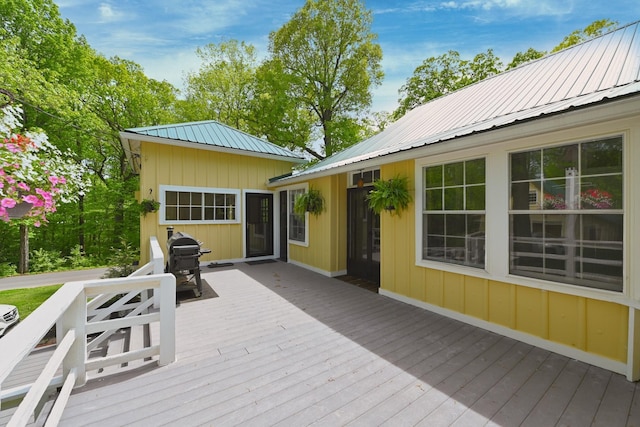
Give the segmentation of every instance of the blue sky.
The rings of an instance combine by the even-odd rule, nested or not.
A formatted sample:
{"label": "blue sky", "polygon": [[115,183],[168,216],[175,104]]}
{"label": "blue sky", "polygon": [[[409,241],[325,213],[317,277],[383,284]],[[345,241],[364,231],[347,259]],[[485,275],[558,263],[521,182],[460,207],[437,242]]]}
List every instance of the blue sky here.
{"label": "blue sky", "polygon": [[[539,50],[550,50],[572,31],[583,28],[594,20],[608,18],[622,25],[640,20],[640,0],[472,0],[436,1],[366,0],[364,5],[374,13],[372,31],[377,34],[383,53],[384,83],[374,90],[372,111],[391,111],[397,107],[398,90],[424,59],[454,50],[459,51],[464,59],[491,48],[507,64],[515,53],[532,47]],[[134,61],[142,66],[149,77],[168,81],[179,88],[183,87],[185,73],[196,71],[200,64],[195,52],[197,47],[232,39],[240,40],[255,45],[260,56],[266,56],[269,33],[277,30],[304,4],[303,0],[55,0],[63,16],[75,24],[79,34],[83,34],[94,49],[108,57],[117,56]]]}

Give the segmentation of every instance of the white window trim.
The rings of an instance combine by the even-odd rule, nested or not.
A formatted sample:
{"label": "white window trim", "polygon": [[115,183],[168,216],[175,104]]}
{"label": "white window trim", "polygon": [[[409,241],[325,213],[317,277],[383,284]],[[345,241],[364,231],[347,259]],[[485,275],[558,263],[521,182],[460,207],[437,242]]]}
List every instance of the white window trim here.
{"label": "white window trim", "polygon": [[[515,148],[507,152],[507,175],[510,172],[510,155],[519,153],[541,149],[551,149],[557,147],[562,147],[609,139],[618,138],[622,139],[623,160],[622,165],[623,205],[621,209],[609,209],[606,213],[599,211],[600,214],[619,214],[623,215],[623,236],[627,236],[629,228],[629,218],[630,216],[628,208],[629,198],[628,186],[629,178],[627,175],[630,171],[627,158],[630,157],[628,140],[629,140],[627,132],[618,132],[610,134],[580,137],[565,141],[558,141],[521,148]],[[620,296],[624,296],[628,295],[628,273],[627,258],[629,241],[630,239],[623,237],[622,248],[622,290],[620,291],[587,286],[578,284],[572,284],[548,280],[541,278],[531,278],[513,273],[508,272],[509,267],[507,264],[507,277],[513,281],[525,279],[545,283],[551,283],[562,287],[562,291],[565,292],[565,287],[576,288],[584,290],[592,290],[598,292],[604,292]],[[513,210],[507,205],[508,216],[506,219],[508,225],[510,221],[511,214],[525,213],[530,211],[525,211]],[[506,178],[508,182],[507,194],[510,194],[510,174]],[[558,214],[567,213],[560,210]],[[510,255],[507,249],[507,260]],[[575,212],[585,212],[580,209]],[[586,213],[590,213],[587,209]]]}
{"label": "white window trim", "polygon": [[292,240],[289,236],[291,211],[290,210],[290,190],[298,190],[302,189],[308,192],[309,188],[308,182],[303,184],[293,185],[280,188],[279,191],[287,191],[287,243],[295,245],[305,247],[309,247],[309,214],[307,211],[305,214],[305,236],[304,241]]}
{"label": "white window trim", "polygon": [[[159,223],[162,225],[185,224],[239,224],[242,222],[243,214],[243,208],[242,193],[240,189],[202,187],[184,186],[164,185],[160,185],[159,190],[159,201],[161,205],[159,212]],[[165,217],[165,205],[166,207],[165,195],[167,191],[212,193],[223,194],[231,194],[236,196],[236,220],[167,220]]]}
{"label": "white window trim", "polygon": [[[506,141],[487,146],[467,148],[464,152],[439,153],[415,159],[414,168],[414,176],[416,187],[414,208],[416,237],[415,246],[415,262],[416,266],[532,288],[625,304],[630,294],[629,273],[631,267],[628,262],[630,247],[629,239],[625,238],[623,244],[623,292],[592,288],[509,274],[509,227],[504,225],[509,222],[509,162],[510,154],[538,148],[545,148],[619,136],[623,137],[623,190],[624,230],[625,236],[629,236],[635,227],[632,221],[632,213],[629,209],[632,203],[629,184],[634,154],[630,148],[631,138],[627,129],[599,134],[581,132],[566,140],[554,133],[540,137],[527,137],[517,141]],[[486,162],[486,194],[485,250],[486,254],[485,270],[476,268],[421,259],[422,249],[422,218],[423,194],[422,171],[423,167],[471,159],[485,156]],[[636,291],[636,300],[640,301],[640,291]]]}
{"label": "white window trim", "polygon": [[422,249],[423,229],[424,183],[423,168],[431,166],[435,166],[452,163],[473,160],[481,158],[485,159],[485,170],[489,172],[489,165],[488,154],[484,151],[469,150],[462,156],[456,156],[446,155],[417,159],[415,163],[415,180],[416,184],[415,199],[415,222],[416,234],[415,249],[416,265],[423,267],[468,275],[485,278],[490,277],[487,270],[489,258],[488,246],[491,240],[488,230],[489,200],[488,187],[489,173],[485,172],[485,254],[485,267],[481,268],[434,260],[426,260],[422,258],[423,247]]}
{"label": "white window trim", "polygon": [[[372,167],[370,168],[366,168],[359,170],[351,172],[350,171],[348,175],[347,188],[357,188],[357,185],[352,184],[354,176],[358,176],[367,172],[371,172],[372,174],[376,171],[380,172],[380,167]],[[369,183],[364,183],[365,186],[369,186],[373,185],[373,181]]]}

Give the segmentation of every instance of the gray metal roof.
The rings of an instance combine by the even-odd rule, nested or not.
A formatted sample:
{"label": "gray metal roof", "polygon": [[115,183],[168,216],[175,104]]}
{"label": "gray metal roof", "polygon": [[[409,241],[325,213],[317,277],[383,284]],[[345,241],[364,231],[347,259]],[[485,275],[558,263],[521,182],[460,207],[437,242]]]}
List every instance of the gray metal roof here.
{"label": "gray metal roof", "polygon": [[288,158],[299,163],[303,158],[289,150],[218,122],[212,120],[205,121],[126,129],[126,133],[155,137],[170,140],[199,144],[231,150],[238,150],[248,154],[253,153]]}
{"label": "gray metal roof", "polygon": [[640,92],[640,21],[602,36],[520,66],[431,101],[410,111],[382,132],[326,159],[293,177],[315,173],[447,140],[571,109],[595,104],[606,100]]}

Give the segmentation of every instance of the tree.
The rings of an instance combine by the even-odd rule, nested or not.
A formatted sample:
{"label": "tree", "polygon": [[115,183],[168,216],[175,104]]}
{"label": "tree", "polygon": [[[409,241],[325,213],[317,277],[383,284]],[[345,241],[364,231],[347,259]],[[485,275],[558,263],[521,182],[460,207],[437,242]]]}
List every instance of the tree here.
{"label": "tree", "polygon": [[500,72],[503,65],[490,48],[486,53],[477,54],[472,61],[462,59],[457,51],[451,51],[440,56],[427,58],[421,65],[416,68],[413,74],[401,88],[399,92],[401,96],[398,107],[393,114],[394,119],[398,119],[410,110],[429,101],[491,76]]}
{"label": "tree", "polygon": [[[452,51],[437,57],[431,57],[423,61],[421,65],[415,69],[414,73],[400,89],[399,107],[393,113],[393,119],[398,119],[412,109],[430,100],[444,95],[503,71],[503,64],[490,48],[486,53],[477,54],[471,62],[461,59],[458,52]],[[577,30],[565,37],[561,43],[551,51],[554,52],[601,35],[616,28],[618,23],[607,19],[594,21],[582,30]],[[530,61],[543,57],[547,53],[530,48],[524,52],[518,52],[505,69],[508,70]]]}
{"label": "tree", "polygon": [[506,70],[512,69],[518,66],[523,64],[540,58],[546,55],[546,51],[538,51],[533,48],[529,48],[526,52],[518,52],[514,57],[511,62],[507,65]]}
{"label": "tree", "polygon": [[219,44],[209,44],[202,48],[198,48],[196,52],[203,62],[198,72],[189,74],[186,79],[187,86],[185,102],[181,103],[183,116],[188,120],[192,121],[213,119],[234,127],[240,130],[247,131],[247,117],[249,113],[249,104],[252,98],[252,88],[255,78],[257,63],[255,48],[251,45],[235,40],[230,40]]}
{"label": "tree", "polygon": [[377,36],[371,32],[372,15],[359,0],[307,0],[304,6],[279,30],[270,34],[269,48],[273,61],[277,62],[289,84],[287,92],[299,109],[307,109],[314,115],[316,124],[322,129],[323,153],[319,153],[312,149],[309,141],[305,141],[305,150],[318,158],[332,155],[337,148],[357,141],[340,141],[340,123],[364,111],[371,103],[371,88],[380,83],[383,77],[381,66],[382,50],[375,40]]}
{"label": "tree", "polygon": [[[256,71],[253,87],[253,96],[249,104],[250,113],[247,118],[250,133],[260,137],[264,137],[271,142],[295,151],[303,151],[312,152],[313,148],[306,145],[311,140],[315,121],[313,113],[309,109],[301,108],[300,102],[292,96],[291,89],[294,85],[294,77],[284,72],[283,66],[280,61],[267,60],[260,65]],[[322,158],[321,153],[312,153],[315,158]]]}
{"label": "tree", "polygon": [[618,22],[612,21],[608,19],[600,19],[602,20],[597,20],[588,25],[583,29],[574,31],[570,34],[566,36],[560,44],[553,48],[551,52],[555,52],[602,35],[618,28]]}

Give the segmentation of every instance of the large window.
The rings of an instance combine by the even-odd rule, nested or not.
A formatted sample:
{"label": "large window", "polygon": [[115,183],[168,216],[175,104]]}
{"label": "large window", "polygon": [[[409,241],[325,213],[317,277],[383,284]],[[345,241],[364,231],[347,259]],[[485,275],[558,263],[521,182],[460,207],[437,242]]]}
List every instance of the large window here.
{"label": "large window", "polygon": [[471,160],[433,166],[423,168],[424,195],[423,216],[423,244],[422,259],[432,260],[465,265],[480,268],[485,267],[485,159],[475,159]]}
{"label": "large window", "polygon": [[161,188],[164,203],[163,210],[164,222],[169,223],[173,222],[180,223],[188,222],[209,223],[239,223],[239,203],[240,195],[238,190],[216,189],[202,189],[186,187],[171,187],[167,186]]}
{"label": "large window", "polygon": [[293,189],[288,191],[289,197],[288,209],[289,219],[289,240],[302,243],[306,242],[306,220],[305,215],[299,215],[294,212],[294,207],[296,199],[299,195],[304,194],[306,190],[302,188],[298,189]]}
{"label": "large window", "polygon": [[566,283],[618,291],[622,291],[623,263],[623,146],[621,137],[539,149],[511,154],[510,175],[510,273]]}

